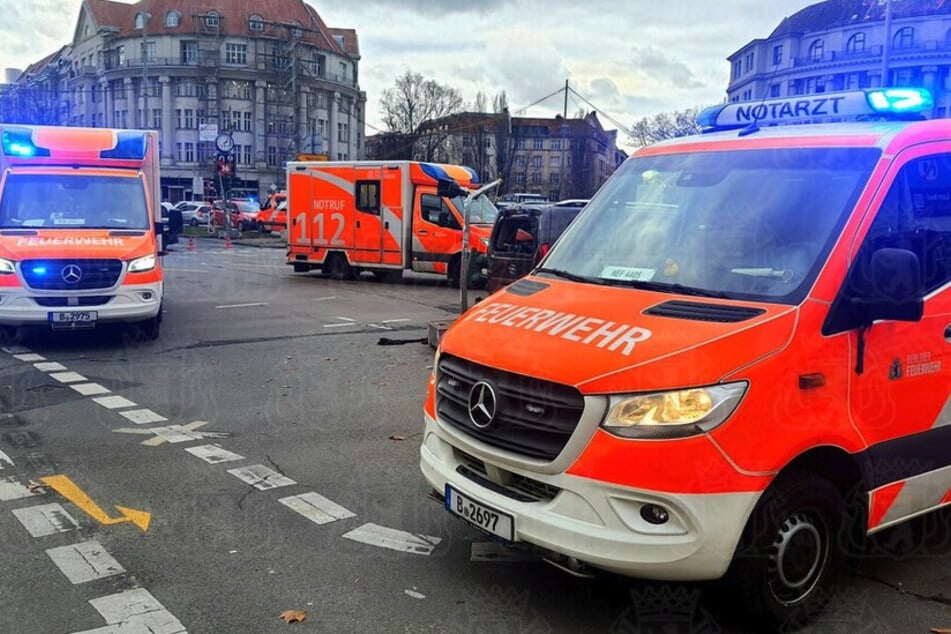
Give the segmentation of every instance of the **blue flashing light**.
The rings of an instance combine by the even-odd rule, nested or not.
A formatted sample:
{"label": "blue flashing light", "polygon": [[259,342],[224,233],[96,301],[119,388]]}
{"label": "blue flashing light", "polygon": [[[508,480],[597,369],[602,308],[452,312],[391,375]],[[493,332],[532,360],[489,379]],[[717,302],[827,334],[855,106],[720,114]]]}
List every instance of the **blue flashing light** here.
{"label": "blue flashing light", "polygon": [[46,266],[36,266],[32,268],[32,274],[39,276],[43,276],[47,274],[48,270]]}
{"label": "blue flashing light", "polygon": [[722,106],[712,106],[705,109],[698,114],[697,123],[701,130],[706,130],[715,129],[718,124],[717,120],[719,115],[726,106],[720,105]]}
{"label": "blue flashing light", "polygon": [[2,130],[2,146],[4,154],[21,158],[40,157],[48,157],[50,154],[48,149],[37,147],[32,140],[32,129],[24,127],[12,126]]}
{"label": "blue flashing light", "polygon": [[100,152],[100,158],[107,159],[115,159],[140,160],[144,159],[147,149],[147,134],[143,132],[133,131],[121,131],[117,133],[117,139],[115,147],[110,150],[104,150]]}
{"label": "blue flashing light", "polygon": [[885,114],[901,114],[918,113],[932,109],[934,105],[933,96],[929,90],[921,88],[887,88],[866,91],[869,104],[875,111]]}

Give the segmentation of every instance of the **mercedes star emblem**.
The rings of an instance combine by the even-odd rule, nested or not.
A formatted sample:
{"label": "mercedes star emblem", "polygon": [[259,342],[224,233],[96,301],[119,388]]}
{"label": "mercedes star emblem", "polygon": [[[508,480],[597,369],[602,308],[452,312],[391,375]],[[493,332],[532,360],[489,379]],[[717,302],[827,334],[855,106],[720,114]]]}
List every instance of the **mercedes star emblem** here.
{"label": "mercedes star emblem", "polygon": [[479,381],[473,385],[470,391],[468,399],[468,411],[470,419],[475,427],[482,429],[488,429],[495,421],[498,406],[496,394],[494,388],[487,381]]}
{"label": "mercedes star emblem", "polygon": [[81,268],[75,264],[70,264],[62,268],[61,275],[62,280],[69,284],[77,284],[82,278],[83,273]]}

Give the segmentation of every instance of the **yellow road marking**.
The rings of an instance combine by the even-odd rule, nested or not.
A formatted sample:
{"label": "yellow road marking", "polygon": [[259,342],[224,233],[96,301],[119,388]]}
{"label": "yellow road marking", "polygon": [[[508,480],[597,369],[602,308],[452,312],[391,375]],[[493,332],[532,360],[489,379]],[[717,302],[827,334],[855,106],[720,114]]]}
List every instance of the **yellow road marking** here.
{"label": "yellow road marking", "polygon": [[147,531],[150,522],[151,514],[147,512],[115,505],[121,516],[117,518],[111,517],[100,507],[81,489],[67,476],[61,475],[42,477],[41,481],[78,507],[95,520],[104,525],[111,525],[130,522],[139,527],[143,532]]}

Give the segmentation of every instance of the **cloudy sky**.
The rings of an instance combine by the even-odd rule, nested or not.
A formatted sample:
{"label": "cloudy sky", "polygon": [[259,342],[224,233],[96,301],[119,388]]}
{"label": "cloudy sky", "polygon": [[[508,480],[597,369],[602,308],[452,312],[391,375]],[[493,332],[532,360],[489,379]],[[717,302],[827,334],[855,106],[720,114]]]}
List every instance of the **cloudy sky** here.
{"label": "cloudy sky", "polygon": [[[505,90],[513,113],[564,87],[565,80],[600,112],[604,127],[614,128],[611,119],[628,128],[639,119],[656,113],[718,103],[723,100],[729,72],[726,57],[752,39],[766,36],[784,17],[814,2],[807,0],[587,0],[461,0],[362,0],[358,2],[308,0],[330,26],[356,29],[361,44],[360,85],[367,94],[368,135],[382,126],[378,111],[382,91],[392,86],[394,78],[409,69],[458,89],[470,103],[480,90],[490,97]],[[22,68],[70,41],[82,0],[0,0],[0,68]],[[529,115],[552,116],[564,107],[562,93],[526,111]],[[568,103],[568,113],[594,109],[571,94]],[[190,0],[180,0],[184,9]]]}

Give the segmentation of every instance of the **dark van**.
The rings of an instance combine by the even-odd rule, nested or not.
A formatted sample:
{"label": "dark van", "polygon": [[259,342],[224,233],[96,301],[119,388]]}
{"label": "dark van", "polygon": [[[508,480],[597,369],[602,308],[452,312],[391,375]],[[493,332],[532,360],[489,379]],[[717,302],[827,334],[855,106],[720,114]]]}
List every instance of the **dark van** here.
{"label": "dark van", "polygon": [[493,228],[488,249],[487,277],[486,290],[493,292],[511,283],[528,273],[542,258],[588,201],[578,199],[547,205],[518,206],[501,210]]}

